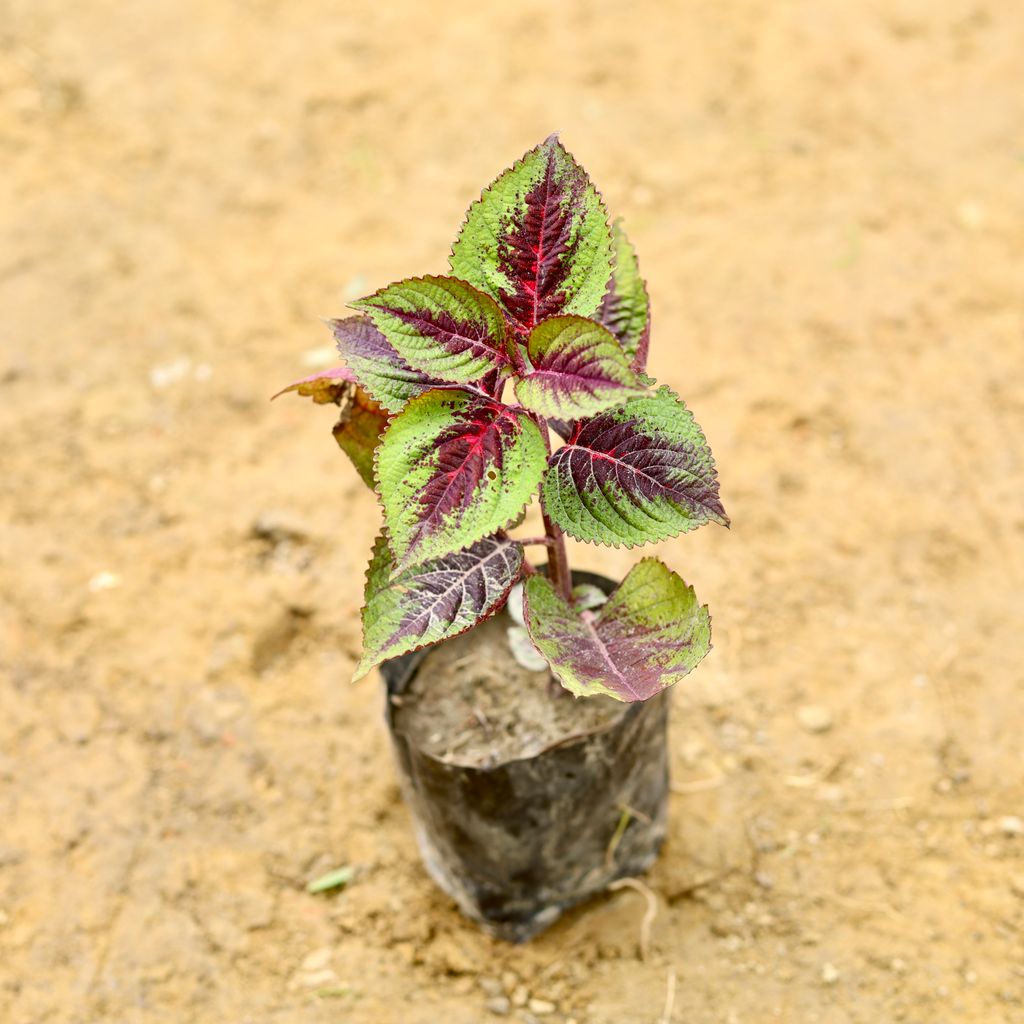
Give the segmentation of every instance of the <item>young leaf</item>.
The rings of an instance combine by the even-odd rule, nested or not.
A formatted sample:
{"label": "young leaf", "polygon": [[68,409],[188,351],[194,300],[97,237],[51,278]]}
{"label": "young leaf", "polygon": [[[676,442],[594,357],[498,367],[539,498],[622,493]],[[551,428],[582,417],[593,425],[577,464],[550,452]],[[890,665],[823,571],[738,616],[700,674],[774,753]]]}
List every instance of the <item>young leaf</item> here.
{"label": "young leaf", "polygon": [[614,258],[614,270],[597,317],[617,338],[631,361],[633,368],[641,372],[646,368],[650,330],[650,303],[646,285],[641,277],[635,251],[621,226],[621,222],[617,220],[612,226],[612,239]]}
{"label": "young leaf", "polygon": [[532,575],[526,582],[526,621],[532,639],[562,685],[576,696],[608,695],[626,702],[646,700],[683,678],[710,650],[710,621],[707,606],[699,606],[692,587],[656,559],[646,558],[638,562],[598,612],[576,610],[566,602],[544,576]]}
{"label": "young leaf", "polygon": [[387,530],[399,570],[452,553],[508,526],[520,515],[545,473],[545,443],[537,426],[525,412],[460,392],[437,389],[413,399],[391,423],[378,450],[377,475]]}
{"label": "young leaf", "polygon": [[427,375],[410,367],[368,317],[357,316],[327,322],[336,340],[339,352],[350,368],[354,377],[379,404],[392,413],[399,413],[409,399],[435,386],[438,382]]}
{"label": "young leaf", "polygon": [[392,576],[394,561],[384,535],[376,541],[368,575],[363,616],[364,652],[355,674],[357,679],[383,661],[453,637],[469,629],[498,611],[519,576],[523,560],[523,546],[508,538],[491,537],[479,541],[463,551],[452,553]]}
{"label": "young leaf", "polygon": [[355,376],[348,367],[333,367],[332,368],[315,373],[284,388],[271,397],[271,401],[285,393],[296,392],[300,397],[311,397],[315,404],[339,404],[350,386],[355,380]]}
{"label": "young leaf", "polygon": [[492,298],[463,281],[448,277],[429,276],[397,282],[351,305],[366,312],[409,366],[446,381],[465,383],[476,381],[508,361],[507,329],[503,315]]}
{"label": "young leaf", "polygon": [[357,385],[348,385],[350,390],[340,403],[341,407],[339,418],[333,429],[333,435],[340,448],[347,454],[365,483],[370,487],[374,488],[374,460],[375,452],[389,420],[388,413]]}
{"label": "young leaf", "polygon": [[672,537],[711,521],[729,525],[719,497],[716,467],[705,437],[684,404],[665,386],[653,394],[639,397],[576,426],[566,444],[553,453],[543,488],[543,500],[548,516],[569,535],[579,540],[628,547]]}
{"label": "young leaf", "polygon": [[584,171],[553,135],[497,178],[470,208],[449,260],[453,273],[496,298],[524,336],[544,318],[566,312],[589,317],[600,306],[611,271],[611,239],[603,203]]}
{"label": "young leaf", "polygon": [[628,358],[613,335],[599,323],[577,316],[559,316],[550,318],[537,325],[528,337],[527,352],[533,369],[516,383],[515,394],[523,405],[548,417],[567,420],[590,416],[622,403],[632,396],[644,393],[645,387],[630,367]]}

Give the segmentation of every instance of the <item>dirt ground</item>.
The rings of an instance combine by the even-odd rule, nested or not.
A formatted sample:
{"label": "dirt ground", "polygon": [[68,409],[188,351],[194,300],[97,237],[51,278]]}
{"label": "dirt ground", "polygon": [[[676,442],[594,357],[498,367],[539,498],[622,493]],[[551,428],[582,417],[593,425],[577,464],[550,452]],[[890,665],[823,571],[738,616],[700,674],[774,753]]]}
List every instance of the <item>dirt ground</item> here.
{"label": "dirt ground", "polygon": [[[996,0],[767,0],[469,3],[177,0],[0,0],[0,1020],[10,1023],[482,1024],[491,1020],[561,1024],[1024,1021],[1024,616],[1024,5]],[[321,317],[394,278],[440,271],[466,204],[497,171],[556,128],[628,224],[654,295],[653,373],[686,397],[717,453],[732,531],[711,527],[651,549],[690,580],[713,610],[716,651],[676,696],[672,737],[675,786],[668,848],[646,880],[657,902],[646,961],[637,955],[645,896],[627,888],[580,909],[526,948],[495,943],[459,917],[421,870],[389,756],[377,676],[352,685],[362,576],[376,527],[376,505],[331,441],[332,412],[271,392],[332,359]],[[616,577],[636,553],[578,546],[574,564]],[[312,897],[304,884],[339,864],[356,869],[346,891]]]}

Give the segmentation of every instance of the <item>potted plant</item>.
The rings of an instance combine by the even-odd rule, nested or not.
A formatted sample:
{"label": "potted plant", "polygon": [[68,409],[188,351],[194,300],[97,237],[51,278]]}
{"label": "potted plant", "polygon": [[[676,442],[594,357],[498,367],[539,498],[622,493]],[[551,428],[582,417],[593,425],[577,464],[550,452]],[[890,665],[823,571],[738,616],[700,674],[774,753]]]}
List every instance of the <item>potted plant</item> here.
{"label": "potted plant", "polygon": [[[564,536],[598,544],[631,547],[676,536],[710,521],[727,525],[711,451],[694,418],[677,396],[645,375],[650,328],[649,300],[633,248],[579,165],[553,135],[498,177],[470,207],[450,257],[451,276],[409,277],[352,304],[360,315],[329,322],[345,364],[285,388],[342,407],[333,435],[381,502],[384,523],[368,568],[362,620],[364,647],[356,678],[379,666],[387,685],[387,720],[426,867],[465,912],[501,937],[522,941],[550,923],[563,909],[652,863],[664,836],[668,778],[666,738],[668,688],[689,673],[710,649],[710,616],[683,580],[658,560],[645,557],[620,582],[569,570]],[[523,539],[512,534],[538,495],[545,535]],[[534,545],[546,552],[546,565],[534,565],[525,554]]]}

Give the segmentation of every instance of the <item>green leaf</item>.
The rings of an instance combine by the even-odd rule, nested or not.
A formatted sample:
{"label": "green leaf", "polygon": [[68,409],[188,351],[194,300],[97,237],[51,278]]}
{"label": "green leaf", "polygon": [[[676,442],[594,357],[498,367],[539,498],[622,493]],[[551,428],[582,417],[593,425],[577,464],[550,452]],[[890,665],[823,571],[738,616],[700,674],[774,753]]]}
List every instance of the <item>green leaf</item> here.
{"label": "green leaf", "polygon": [[702,432],[683,403],[665,386],[655,393],[636,398],[576,425],[564,445],[553,453],[541,495],[549,518],[575,539],[617,546],[633,546],[672,537],[711,521],[729,525],[720,498],[715,462]]}
{"label": "green leaf", "polygon": [[588,316],[598,311],[611,273],[611,238],[603,203],[584,171],[553,135],[497,178],[470,208],[449,260],[453,273],[496,298],[522,335],[549,316],[571,313]]}
{"label": "green leaf", "polygon": [[560,684],[577,696],[607,695],[626,702],[646,700],[686,676],[710,650],[710,620],[707,607],[698,605],[694,590],[656,558],[641,559],[597,612],[574,608],[565,601],[546,578],[536,574],[526,579],[526,622],[535,647],[543,654]]}
{"label": "green leaf", "polygon": [[357,316],[327,322],[336,340],[339,352],[360,384],[379,404],[392,413],[399,413],[409,399],[436,386],[440,382],[412,368],[402,358],[387,339],[366,316]]}
{"label": "green leaf", "polygon": [[378,449],[376,477],[390,543],[400,570],[459,550],[510,525],[520,515],[534,493],[545,471],[546,447],[539,428],[526,412],[456,391],[434,390],[415,398],[392,421]]}
{"label": "green leaf", "polygon": [[640,275],[636,252],[621,226],[621,220],[616,220],[612,227],[612,238],[614,257],[614,270],[597,318],[606,326],[619,341],[636,370],[643,371],[646,367],[650,330],[650,301],[645,282]]}
{"label": "green leaf", "polygon": [[526,350],[533,368],[515,384],[515,395],[524,406],[547,417],[568,420],[595,415],[646,391],[643,384],[630,367],[628,358],[613,335],[598,322],[577,316],[551,317],[536,326],[529,336]]}
{"label": "green leaf", "polygon": [[307,884],[307,893],[316,894],[336,888],[345,886],[353,877],[355,872],[352,866],[344,866],[328,872]]}
{"label": "green leaf", "polygon": [[363,617],[364,652],[354,677],[359,678],[381,662],[461,634],[498,611],[519,577],[523,561],[523,547],[507,537],[488,537],[461,551],[436,559],[394,575],[394,560],[385,537],[381,536],[376,543],[368,572]]}
{"label": "green leaf", "polygon": [[507,331],[503,315],[493,299],[464,281],[448,277],[428,276],[395,283],[362,300],[352,303],[352,307],[365,311],[409,367],[439,379],[459,383],[474,382],[509,361]]}

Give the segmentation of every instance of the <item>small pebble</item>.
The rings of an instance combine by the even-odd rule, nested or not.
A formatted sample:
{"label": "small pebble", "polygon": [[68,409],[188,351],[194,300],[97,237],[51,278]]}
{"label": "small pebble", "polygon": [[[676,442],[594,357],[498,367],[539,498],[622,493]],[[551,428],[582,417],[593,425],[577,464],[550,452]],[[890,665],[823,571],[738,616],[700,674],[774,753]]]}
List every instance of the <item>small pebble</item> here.
{"label": "small pebble", "polygon": [[538,1017],[551,1015],[555,1012],[557,1008],[555,1004],[547,1000],[536,998],[528,1000],[528,1009]]}
{"label": "small pebble", "polygon": [[519,978],[513,971],[504,971],[501,976],[502,985],[505,993],[510,995],[515,990],[519,983]]}
{"label": "small pebble", "polygon": [[334,971],[330,969],[323,969],[325,970],[299,974],[299,981],[302,986],[312,989],[330,986],[337,982],[338,978]]}
{"label": "small pebble", "polygon": [[511,1006],[509,999],[504,996],[496,996],[487,1000],[485,1004],[486,1009],[491,1013],[497,1016],[508,1016]]}
{"label": "small pebble", "polygon": [[1007,836],[1019,836],[1024,835],[1024,820],[1016,816],[1005,816],[999,819],[1000,830]]}
{"label": "small pebble", "polygon": [[801,727],[808,732],[815,734],[824,733],[832,727],[833,721],[832,715],[828,708],[820,705],[804,705],[797,710],[797,719]]}
{"label": "small pebble", "polygon": [[503,992],[502,986],[500,980],[494,977],[488,976],[479,976],[477,980],[477,984],[486,995],[493,997],[501,996]]}
{"label": "small pebble", "polygon": [[329,947],[323,947],[308,954],[303,960],[301,964],[301,970],[306,971],[318,971],[324,969],[330,962],[332,955],[332,949]]}
{"label": "small pebble", "polygon": [[1019,897],[1024,898],[1024,872],[1013,874],[1010,879],[1010,887],[1012,892]]}
{"label": "small pebble", "polygon": [[119,576],[113,572],[105,571],[101,571],[92,576],[88,582],[87,586],[90,593],[98,593],[118,587],[121,581]]}
{"label": "small pebble", "polygon": [[192,360],[185,355],[172,361],[152,367],[149,375],[152,386],[157,389],[163,389],[184,379],[192,369]]}
{"label": "small pebble", "polygon": [[840,977],[840,972],[832,963],[827,963],[822,967],[821,976],[823,983],[830,986],[836,984]]}
{"label": "small pebble", "polygon": [[525,985],[521,984],[516,987],[511,996],[512,1005],[516,1007],[522,1007],[526,1006],[529,999],[529,992]]}

